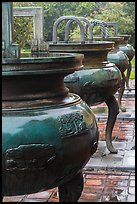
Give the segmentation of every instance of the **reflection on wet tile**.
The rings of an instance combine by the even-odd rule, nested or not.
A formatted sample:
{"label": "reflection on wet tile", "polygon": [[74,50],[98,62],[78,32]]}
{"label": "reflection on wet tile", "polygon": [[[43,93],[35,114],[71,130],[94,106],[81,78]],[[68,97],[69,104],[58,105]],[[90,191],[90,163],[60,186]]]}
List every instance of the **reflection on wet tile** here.
{"label": "reflection on wet tile", "polygon": [[128,166],[132,167],[133,169],[135,166],[135,157],[130,157],[132,156],[126,157],[126,155],[123,159],[123,166],[127,167]]}
{"label": "reflection on wet tile", "polygon": [[128,195],[127,197],[127,201],[125,202],[135,202],[135,195]]}
{"label": "reflection on wet tile", "polygon": [[[90,170],[86,171],[87,170],[83,171],[84,181],[84,188],[82,192],[81,196],[78,202],[134,202],[135,200],[135,175],[134,171],[111,170]],[[39,192],[39,193],[21,196],[19,196],[5,197],[3,202],[59,202],[58,188],[54,188],[47,191]],[[50,199],[49,197],[50,194]]]}
{"label": "reflection on wet tile", "polygon": [[129,187],[129,194],[130,194],[134,195],[135,193],[135,187]]}

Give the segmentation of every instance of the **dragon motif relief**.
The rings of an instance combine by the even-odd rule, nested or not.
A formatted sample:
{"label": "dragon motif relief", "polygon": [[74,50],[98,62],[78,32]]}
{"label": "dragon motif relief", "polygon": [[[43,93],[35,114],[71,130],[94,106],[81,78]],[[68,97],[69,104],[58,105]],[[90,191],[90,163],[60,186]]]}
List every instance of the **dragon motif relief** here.
{"label": "dragon motif relief", "polygon": [[59,133],[60,131],[61,137],[68,136],[72,136],[77,135],[82,132],[85,131],[89,130],[88,129],[86,126],[86,124],[83,119],[83,115],[79,114],[79,112],[77,112],[72,114],[65,114],[61,116],[60,116],[57,118],[60,124]]}
{"label": "dragon motif relief", "polygon": [[32,171],[36,171],[46,169],[48,165],[49,162],[50,164],[53,160],[54,162],[56,157],[55,155],[55,151],[53,146],[52,145],[42,144],[29,144],[27,145],[21,145],[15,148],[8,149],[6,152],[5,158],[6,164],[6,170],[13,171],[28,171],[28,170]]}

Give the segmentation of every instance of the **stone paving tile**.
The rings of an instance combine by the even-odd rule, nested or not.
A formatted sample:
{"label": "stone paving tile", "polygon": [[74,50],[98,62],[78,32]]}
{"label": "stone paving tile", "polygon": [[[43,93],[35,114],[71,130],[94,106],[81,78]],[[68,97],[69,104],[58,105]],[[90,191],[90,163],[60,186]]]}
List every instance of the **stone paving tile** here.
{"label": "stone paving tile", "polygon": [[126,202],[135,202],[135,196],[133,195],[128,195],[127,198]]}
{"label": "stone paving tile", "polygon": [[[119,111],[119,114],[117,116],[117,120],[124,120],[128,121],[126,120],[134,121],[135,119],[135,93],[133,98],[130,97],[122,98],[122,106],[125,106],[126,108],[126,112],[123,112]],[[98,121],[107,119],[108,115],[108,108],[105,102],[100,104],[99,104],[95,106],[91,106],[91,108],[95,115],[97,120]],[[116,98],[117,100],[117,97]]]}
{"label": "stone paving tile", "polygon": [[[93,155],[88,162],[85,167],[87,169],[91,167],[91,168],[109,167],[114,168],[112,167],[123,168],[128,168],[130,169],[135,168],[135,156],[132,155],[134,155],[133,150],[131,150],[132,152],[130,155],[130,150],[127,156],[125,156],[125,150],[126,144],[122,142],[119,144],[118,141],[116,146],[116,142],[115,141],[114,146],[118,151],[118,153],[116,154],[112,154],[107,150],[102,153],[103,152],[100,152],[100,157],[98,151],[97,153],[98,154],[96,157],[96,153]],[[104,146],[106,146],[105,142],[104,141]],[[119,148],[123,148],[123,150],[121,149]],[[119,145],[121,144],[121,146]],[[135,153],[135,150],[134,151]],[[133,156],[130,156],[131,155]]]}
{"label": "stone paving tile", "polygon": [[21,202],[23,200],[24,196],[25,195],[20,195],[22,196],[8,196],[4,197],[3,203],[4,202]]}
{"label": "stone paving tile", "polygon": [[[131,80],[130,78],[129,83],[131,89],[135,89],[135,79],[133,79]],[[134,69],[135,71],[135,68],[131,68]]]}
{"label": "stone paving tile", "polygon": [[[132,192],[133,194],[134,189],[131,189],[128,184],[129,184],[129,181],[131,173],[130,172],[116,171],[109,172],[107,171],[102,171],[102,175],[106,177],[103,178],[103,184],[102,182],[101,187],[103,187],[103,190],[102,188],[98,191],[97,187],[95,192],[97,195],[100,194],[100,198],[96,201],[92,199],[88,201],[91,202],[127,202],[128,190],[129,191],[130,189],[130,193]],[[92,179],[92,174],[90,171],[90,178],[87,171],[87,173],[86,178],[91,180],[89,187],[88,192],[90,192],[90,189],[93,195],[93,187],[96,186],[94,182],[95,178],[96,178],[99,187],[100,182],[101,180],[99,171],[96,171],[96,175],[94,169],[94,176]],[[130,197],[129,199],[133,202],[135,198],[134,197]],[[84,190],[82,194],[81,198],[83,196],[84,192]],[[93,183],[92,181],[93,179]],[[85,184],[86,186],[86,183]],[[84,188],[85,190],[85,187]]]}
{"label": "stone paving tile", "polygon": [[41,192],[32,194],[30,194],[26,197],[29,199],[36,199],[34,198],[41,199],[49,199],[52,193],[52,190],[51,192],[49,191],[45,191]]}
{"label": "stone paving tile", "polygon": [[135,187],[129,187],[128,192],[130,194],[135,195]]}
{"label": "stone paving tile", "polygon": [[[82,192],[81,196],[78,202],[134,202],[135,200],[135,176],[134,171],[108,170],[96,170],[84,171],[83,169],[84,183],[84,188]],[[55,188],[47,191],[39,192],[39,193],[21,196],[17,196],[7,197],[4,198],[3,202],[59,202],[58,189],[59,188]],[[48,197],[49,195],[50,193],[50,198]]]}
{"label": "stone paving tile", "polygon": [[28,200],[28,198],[24,198],[21,202],[46,202],[46,199],[36,199],[38,198],[33,199],[29,198]]}
{"label": "stone paving tile", "polygon": [[127,156],[126,158],[126,155],[123,159],[123,161],[122,166],[125,167],[135,168],[135,157],[128,156],[130,157]]}
{"label": "stone paving tile", "polygon": [[[133,89],[130,91],[126,89],[125,90],[123,96],[124,97],[133,97],[134,99],[135,95],[135,89]],[[117,97],[118,96],[118,92],[114,95]]]}
{"label": "stone paving tile", "polygon": [[[86,169],[91,168],[102,168],[100,167],[109,168],[135,168],[135,120],[132,121],[128,120],[117,120],[115,123],[112,134],[112,143],[114,147],[118,150],[118,154],[111,154],[106,147],[105,136],[105,132],[106,120],[100,120],[98,121],[97,121],[99,129],[100,135],[99,139],[98,148],[97,150],[86,165]],[[132,103],[131,102],[129,108],[131,109],[132,105]],[[132,101],[134,105],[134,100],[133,99],[129,101]],[[129,111],[132,112],[132,110]],[[134,111],[135,113],[135,108]]]}

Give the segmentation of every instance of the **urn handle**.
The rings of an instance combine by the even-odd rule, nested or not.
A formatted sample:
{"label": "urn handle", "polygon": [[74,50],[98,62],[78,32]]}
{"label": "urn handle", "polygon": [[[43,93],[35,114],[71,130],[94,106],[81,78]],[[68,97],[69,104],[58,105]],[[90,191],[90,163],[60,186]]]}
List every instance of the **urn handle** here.
{"label": "urn handle", "polygon": [[[93,40],[93,27],[88,19],[84,17],[76,17],[80,20],[86,22],[86,26],[87,24],[89,28],[89,42],[92,42]],[[74,20],[70,20],[66,23],[65,32],[65,41],[66,43],[69,39],[69,33],[70,27],[72,23]],[[86,35],[86,29],[85,31],[85,37]]]}
{"label": "urn handle", "polygon": [[[101,28],[101,33],[103,38],[104,38],[108,37],[109,33],[108,35],[108,26],[106,22],[100,20],[94,19],[96,20],[93,20],[90,22],[93,27],[93,28],[97,25],[99,25]],[[86,32],[87,34],[88,27],[88,23],[86,26]]]}
{"label": "urn handle", "polygon": [[[118,34],[118,23],[116,22],[105,22],[100,20],[94,19],[96,20],[92,20],[91,23],[93,25],[93,29],[95,25],[100,25],[101,29],[102,36],[103,38],[107,38],[109,35],[108,31],[110,26],[114,27],[114,36],[117,36]],[[88,24],[87,26],[86,24],[86,34],[87,32]]]}
{"label": "urn handle", "polygon": [[107,22],[107,26],[111,26],[114,27],[114,36],[117,36],[118,34],[118,23],[116,22]]}
{"label": "urn handle", "polygon": [[79,19],[78,17],[72,16],[61,16],[63,17],[59,17],[54,23],[53,28],[53,32],[52,39],[53,43],[57,43],[57,29],[60,23],[65,20],[72,20],[77,22],[80,28],[81,36],[81,43],[85,43],[86,40],[85,35],[85,30],[83,25]]}

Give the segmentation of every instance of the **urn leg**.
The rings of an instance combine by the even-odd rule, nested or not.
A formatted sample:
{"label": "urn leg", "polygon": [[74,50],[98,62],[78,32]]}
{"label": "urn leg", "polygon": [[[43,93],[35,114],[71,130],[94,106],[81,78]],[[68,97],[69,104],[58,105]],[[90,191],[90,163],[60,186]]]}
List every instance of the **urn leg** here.
{"label": "urn leg", "polygon": [[129,62],[129,66],[127,70],[126,79],[126,86],[129,91],[131,91],[131,88],[129,86],[129,80],[132,67],[131,62]]}
{"label": "urn leg", "polygon": [[84,181],[83,176],[81,171],[80,173],[76,175],[73,179],[66,183],[58,187],[59,191],[59,202],[78,202],[79,197],[80,198],[83,188],[84,184]]}
{"label": "urn leg", "polygon": [[121,102],[122,98],[125,88],[126,77],[125,76],[123,72],[121,72],[122,76],[121,86],[120,87],[118,91],[119,92],[118,97],[118,102],[119,108],[122,112],[126,112],[126,108],[124,106],[123,108]]}
{"label": "urn leg", "polygon": [[112,142],[112,132],[117,116],[119,112],[119,107],[116,99],[112,94],[112,96],[108,98],[105,102],[107,104],[108,108],[108,117],[106,127],[106,145],[108,149],[111,153],[117,153],[117,150],[113,147]]}

